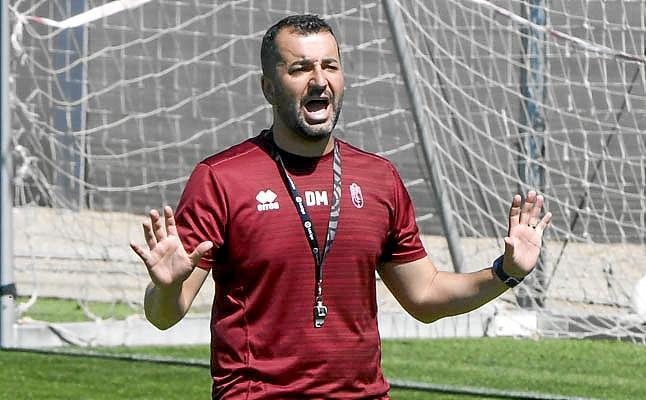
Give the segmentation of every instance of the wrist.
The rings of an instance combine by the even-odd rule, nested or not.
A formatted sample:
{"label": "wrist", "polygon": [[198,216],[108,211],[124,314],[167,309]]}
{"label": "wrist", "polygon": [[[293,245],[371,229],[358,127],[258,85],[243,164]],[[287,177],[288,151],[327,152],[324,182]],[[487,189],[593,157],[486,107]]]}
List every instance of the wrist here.
{"label": "wrist", "polygon": [[508,287],[512,288],[516,286],[521,283],[524,277],[519,277],[511,275],[506,272],[503,267],[504,261],[504,255],[502,255],[494,261],[492,266],[493,274]]}

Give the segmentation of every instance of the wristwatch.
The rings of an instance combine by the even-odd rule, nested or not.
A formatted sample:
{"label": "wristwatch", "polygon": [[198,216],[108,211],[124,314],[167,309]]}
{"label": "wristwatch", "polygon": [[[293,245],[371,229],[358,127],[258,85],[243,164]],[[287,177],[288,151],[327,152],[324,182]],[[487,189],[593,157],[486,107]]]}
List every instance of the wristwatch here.
{"label": "wristwatch", "polygon": [[509,275],[504,271],[503,266],[504,255],[499,256],[493,263],[492,268],[495,275],[504,283],[510,288],[512,288],[516,286],[522,282],[523,278],[517,278]]}

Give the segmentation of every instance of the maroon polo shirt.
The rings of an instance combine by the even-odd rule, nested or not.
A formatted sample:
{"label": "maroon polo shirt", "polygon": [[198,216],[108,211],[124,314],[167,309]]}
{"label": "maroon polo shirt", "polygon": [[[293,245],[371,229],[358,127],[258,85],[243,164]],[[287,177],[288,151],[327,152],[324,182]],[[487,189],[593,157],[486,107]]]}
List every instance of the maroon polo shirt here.
{"label": "maroon polo shirt", "polygon": [[[375,269],[380,262],[391,261],[405,263],[425,257],[426,253],[420,240],[412,203],[396,170],[389,161],[337,140],[342,161],[342,192],[340,217],[335,239],[323,265],[323,297],[329,313],[322,328],[313,328],[315,264],[298,215],[276,163],[269,155],[267,132],[204,160],[196,166],[187,184],[177,209],[178,230],[185,247],[190,253],[201,241],[210,240],[215,245],[198,266],[212,272],[216,288],[211,320],[213,397],[219,399],[387,399],[389,387],[383,376],[380,364],[381,351],[377,320]],[[320,158],[308,158],[282,153],[287,169],[307,205],[320,247],[324,246],[332,197],[332,152]]]}

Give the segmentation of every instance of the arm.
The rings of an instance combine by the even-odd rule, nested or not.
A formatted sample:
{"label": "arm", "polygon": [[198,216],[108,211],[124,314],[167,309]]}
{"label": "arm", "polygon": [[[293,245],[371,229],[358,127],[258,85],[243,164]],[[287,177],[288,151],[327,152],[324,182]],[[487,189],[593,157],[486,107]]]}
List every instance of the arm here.
{"label": "arm", "polygon": [[500,295],[506,290],[507,286],[493,275],[491,268],[484,269],[473,273],[459,274],[450,272],[438,271],[429,258],[427,257],[409,263],[395,264],[391,263],[382,265],[379,271],[382,280],[405,310],[414,317],[422,322],[429,323],[441,318],[467,312],[475,309]]}
{"label": "arm", "polygon": [[[392,263],[383,264],[378,270],[383,281],[403,307],[413,316],[423,322],[431,322],[443,317],[464,313],[475,309],[495,298],[507,290],[507,286],[496,277],[490,267],[476,272],[463,274],[438,271],[428,257],[411,262],[402,264]],[[519,195],[514,196],[510,210],[508,235],[505,239],[505,249],[503,269],[507,274],[521,279],[534,269],[540,252],[543,232],[551,220],[551,214],[547,213],[539,222],[538,217],[543,204],[543,198],[532,191],[528,193],[526,202],[521,207],[521,199]]]}
{"label": "arm", "polygon": [[191,307],[192,303],[205,280],[208,275],[208,271],[196,267],[186,280],[177,285],[166,288],[156,286],[152,280],[146,289],[144,300],[144,309],[146,317],[153,325],[160,329],[164,330],[169,328],[181,320]]}
{"label": "arm", "polygon": [[144,236],[148,246],[148,251],[133,242],[129,245],[143,261],[148,271],[151,281],[146,291],[144,302],[145,315],[151,323],[160,329],[167,329],[179,321],[187,312],[209,272],[196,267],[204,253],[208,251],[214,245],[209,241],[201,242],[191,254],[187,254],[178,236],[172,209],[167,206],[164,210],[163,223],[162,218],[156,210],[152,210],[150,214],[150,220],[143,223]]}

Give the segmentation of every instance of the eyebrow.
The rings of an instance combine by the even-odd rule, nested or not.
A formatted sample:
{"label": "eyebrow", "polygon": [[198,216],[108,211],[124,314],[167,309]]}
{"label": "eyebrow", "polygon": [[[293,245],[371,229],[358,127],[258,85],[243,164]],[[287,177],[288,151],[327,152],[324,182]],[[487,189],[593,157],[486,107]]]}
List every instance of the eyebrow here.
{"label": "eyebrow", "polygon": [[[297,65],[305,65],[312,64],[314,61],[310,59],[306,58],[301,59],[288,64],[288,66]],[[322,59],[322,63],[325,64],[335,63],[339,63],[339,59],[332,57],[327,57]]]}

